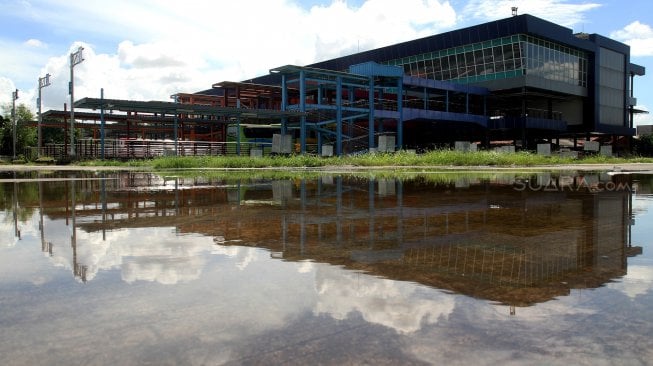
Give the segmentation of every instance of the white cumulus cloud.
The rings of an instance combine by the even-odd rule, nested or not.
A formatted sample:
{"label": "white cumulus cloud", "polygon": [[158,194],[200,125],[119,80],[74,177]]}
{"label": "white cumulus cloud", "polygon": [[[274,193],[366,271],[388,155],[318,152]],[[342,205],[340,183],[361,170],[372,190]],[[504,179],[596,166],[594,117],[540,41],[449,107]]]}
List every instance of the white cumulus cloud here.
{"label": "white cumulus cloud", "polygon": [[52,75],[52,86],[43,90],[44,109],[63,109],[63,103],[69,104],[68,86],[70,70],[68,62],[69,54],[80,45],[84,46],[85,61],[75,67],[75,99],[98,96],[102,87],[107,98],[146,100],[168,100],[171,93],[203,91],[218,81],[239,81],[266,74],[272,68],[288,64],[303,65],[437,33],[454,27],[457,21],[456,11],[447,0],[368,0],[357,6],[338,0],[304,9],[291,0],[244,0],[236,2],[211,1],[169,2],[143,2],[115,1],[109,8],[102,2],[90,0],[70,3],[40,1],[37,13],[32,6],[13,6],[6,9],[16,18],[36,22],[45,28],[72,35],[78,40],[63,47],[48,41],[47,47],[40,40],[47,37],[36,33],[30,41],[0,42],[0,48],[16,50],[11,54],[0,55],[0,64],[6,65],[0,74],[26,91],[24,103],[34,109],[36,81],[48,72]]}
{"label": "white cumulus cloud", "polygon": [[28,46],[36,48],[42,48],[47,47],[47,45],[41,41],[37,39],[30,39],[23,43],[27,46]]}
{"label": "white cumulus cloud", "polygon": [[432,297],[422,297],[419,286],[414,284],[383,279],[364,274],[352,272],[343,272],[340,268],[320,265],[316,269],[315,283],[318,299],[314,310],[314,314],[328,314],[335,319],[342,320],[347,318],[351,314],[357,312],[368,322],[382,325],[393,329],[401,333],[411,333],[420,330],[424,324],[435,324],[441,319],[446,319],[453,311],[455,307],[454,297],[443,294]]}
{"label": "white cumulus cloud", "polygon": [[561,25],[569,27],[586,22],[585,13],[602,6],[598,3],[587,2],[577,3],[564,0],[523,0],[517,2],[513,0],[470,0],[463,10],[463,16],[470,16],[476,19],[483,20],[492,20],[505,18],[511,16],[512,12],[512,7],[518,7],[518,14],[530,14]]}
{"label": "white cumulus cloud", "polygon": [[610,37],[630,45],[631,49],[631,56],[653,56],[653,28],[650,26],[637,21],[636,21],[629,24],[622,29],[611,33]]}

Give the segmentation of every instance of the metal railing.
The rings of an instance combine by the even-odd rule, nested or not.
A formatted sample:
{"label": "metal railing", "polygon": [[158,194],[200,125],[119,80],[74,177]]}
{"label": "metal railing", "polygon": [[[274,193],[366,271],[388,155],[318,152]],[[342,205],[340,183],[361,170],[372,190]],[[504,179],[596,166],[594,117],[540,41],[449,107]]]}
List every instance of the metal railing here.
{"label": "metal railing", "polygon": [[[111,140],[104,143],[104,158],[109,159],[144,159],[162,156],[237,156],[239,151],[240,156],[250,156],[252,150],[257,149],[261,151],[262,155],[269,155],[271,151],[271,143],[258,143],[240,142],[240,149],[236,142],[179,141],[177,141],[177,150],[175,155],[175,141],[163,140]],[[100,140],[90,139],[76,141],[76,160],[102,159],[102,148]],[[45,144],[39,152],[37,148],[29,148],[30,157],[43,156],[51,157],[57,161],[71,160],[68,151],[68,146],[63,144]]]}

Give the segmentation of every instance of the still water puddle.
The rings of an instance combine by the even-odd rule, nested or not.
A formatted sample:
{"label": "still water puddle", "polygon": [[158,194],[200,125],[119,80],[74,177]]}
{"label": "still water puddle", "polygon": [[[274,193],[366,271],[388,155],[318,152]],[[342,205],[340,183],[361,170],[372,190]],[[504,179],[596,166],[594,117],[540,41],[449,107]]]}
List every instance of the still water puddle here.
{"label": "still water puddle", "polygon": [[330,175],[286,180],[163,177],[144,173],[32,173],[0,177],[0,349],[4,365],[97,364],[425,364],[647,364],[653,360],[653,246],[649,243],[653,234],[653,176],[592,173],[422,174],[375,178]]}

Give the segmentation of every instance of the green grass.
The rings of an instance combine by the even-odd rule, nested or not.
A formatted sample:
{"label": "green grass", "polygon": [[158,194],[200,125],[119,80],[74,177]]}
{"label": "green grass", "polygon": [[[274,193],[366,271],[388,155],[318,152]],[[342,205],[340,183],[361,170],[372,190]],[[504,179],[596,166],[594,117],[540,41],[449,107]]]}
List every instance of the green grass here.
{"label": "green grass", "polygon": [[294,168],[339,167],[448,167],[455,166],[466,167],[475,166],[506,167],[527,167],[549,165],[572,164],[610,164],[644,162],[653,163],[653,158],[622,158],[599,156],[595,156],[577,159],[555,156],[548,157],[527,152],[505,153],[490,151],[464,152],[449,150],[437,150],[423,154],[400,152],[392,154],[365,154],[353,156],[323,158],[318,156],[306,155],[278,156],[257,158],[230,156],[167,157],[161,157],[150,160],[135,160],[124,162],[108,160],[83,162],[82,165],[103,166],[123,166],[149,168],[159,171],[182,169],[204,169],[229,168],[236,169],[259,168],[283,168],[290,169]]}
{"label": "green grass", "polygon": [[[342,176],[372,180],[384,179],[405,181],[410,180],[419,180],[425,182],[439,184],[449,184],[456,181],[465,180],[475,181],[482,180],[492,181],[503,178],[509,180],[518,177],[530,177],[531,172],[499,171],[492,172],[488,171],[483,172],[455,170],[428,170],[424,169],[376,170],[354,170],[339,172],[338,176]],[[315,180],[325,176],[332,177],[332,172],[309,170],[287,170],[252,170],[179,170],[157,171],[158,175],[168,178],[187,178],[191,179],[201,177],[202,179],[219,180],[226,182],[253,181],[258,180],[290,180],[294,181],[305,180]]]}

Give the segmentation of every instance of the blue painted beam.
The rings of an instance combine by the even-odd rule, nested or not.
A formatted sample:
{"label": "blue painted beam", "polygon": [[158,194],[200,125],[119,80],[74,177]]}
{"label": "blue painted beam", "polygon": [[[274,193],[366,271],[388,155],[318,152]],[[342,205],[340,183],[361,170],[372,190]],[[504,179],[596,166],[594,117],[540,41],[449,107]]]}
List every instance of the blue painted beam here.
{"label": "blue painted beam", "polygon": [[397,85],[397,111],[399,117],[397,121],[397,132],[396,151],[403,149],[403,80],[398,78]]}
{"label": "blue painted beam", "polygon": [[[356,119],[363,118],[368,116],[368,113],[362,113],[364,114],[360,114],[349,116],[347,116],[341,117],[341,120],[346,121],[352,121]],[[311,124],[318,126],[322,126],[335,123],[337,122],[337,119],[328,119],[330,120],[325,120]]]}
{"label": "blue painted beam", "polygon": [[[281,111],[287,111],[288,97],[287,82],[285,74],[282,74],[282,79],[281,84],[282,90],[282,94]],[[287,118],[283,116],[281,123],[281,134],[284,134],[283,135],[287,134]]]}
{"label": "blue painted beam", "polygon": [[[300,111],[304,113],[306,112],[306,86],[305,73],[302,69],[300,72],[299,99],[300,97]],[[300,118],[300,151],[302,154],[306,152],[306,116],[302,115]]]}
{"label": "blue painted beam", "polygon": [[[313,130],[320,133],[325,135],[337,137],[337,133],[334,131],[327,129],[316,127],[311,127],[311,130]],[[343,133],[342,135],[343,137],[349,139],[353,137]]]}
{"label": "blue painted beam", "polygon": [[[305,79],[306,81],[311,83],[315,83],[319,85],[329,85],[336,86],[337,82],[337,81],[326,80],[324,79],[318,78],[314,78],[306,77]],[[356,82],[346,82],[342,81],[341,84],[344,87],[363,87],[367,85],[366,81]]]}
{"label": "blue painted beam", "polygon": [[336,95],[336,104],[337,108],[336,113],[336,155],[341,157],[342,153],[342,78],[337,76]]}
{"label": "blue painted beam", "polygon": [[375,147],[374,134],[375,134],[374,129],[374,117],[375,119],[374,112],[375,107],[374,104],[374,78],[370,76],[369,81],[369,92],[368,96],[369,104],[368,132],[368,148],[371,149]]}
{"label": "blue painted beam", "polygon": [[[305,107],[307,111],[312,110],[337,110],[339,106],[335,105],[328,105],[306,104]],[[341,110],[344,112],[354,112],[363,113],[367,114],[370,111],[366,108],[354,107],[341,106]],[[297,105],[290,105],[288,109],[298,109]]]}

